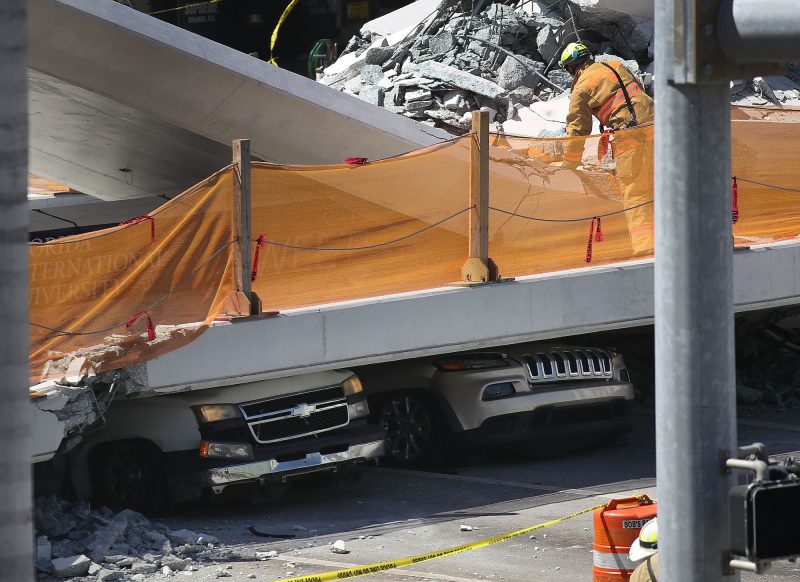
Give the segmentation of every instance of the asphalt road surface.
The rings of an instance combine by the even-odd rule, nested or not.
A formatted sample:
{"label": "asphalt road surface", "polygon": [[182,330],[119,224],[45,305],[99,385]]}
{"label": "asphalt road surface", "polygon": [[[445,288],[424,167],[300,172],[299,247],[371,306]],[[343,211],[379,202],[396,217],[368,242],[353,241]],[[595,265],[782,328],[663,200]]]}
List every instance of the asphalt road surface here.
{"label": "asphalt road surface", "polygon": [[[523,448],[468,463],[458,459],[433,471],[409,471],[379,467],[367,469],[361,481],[348,487],[320,487],[292,490],[276,501],[261,504],[227,503],[220,505],[198,503],[180,508],[162,520],[173,529],[185,528],[214,535],[226,546],[260,552],[276,551],[278,555],[266,561],[204,564],[198,572],[177,574],[195,580],[211,580],[220,575],[234,582],[249,580],[271,581],[381,562],[439,550],[522,529],[640,491],[656,498],[654,417],[651,409],[639,409],[633,433],[620,440],[552,458],[535,458],[525,454]],[[591,580],[593,531],[590,512],[562,523],[489,546],[360,578],[386,581],[425,580],[464,582],[491,580],[566,582]],[[739,422],[739,443],[766,442],[770,454],[786,454],[800,450],[800,426],[798,413],[748,413]],[[800,565],[780,561],[764,575],[743,574],[742,581],[800,579]],[[252,525],[258,532],[294,536],[290,539],[261,538],[248,531]],[[349,554],[333,554],[329,544],[343,539]],[[146,580],[163,578],[159,575],[150,575]],[[462,525],[474,528],[463,532]]]}

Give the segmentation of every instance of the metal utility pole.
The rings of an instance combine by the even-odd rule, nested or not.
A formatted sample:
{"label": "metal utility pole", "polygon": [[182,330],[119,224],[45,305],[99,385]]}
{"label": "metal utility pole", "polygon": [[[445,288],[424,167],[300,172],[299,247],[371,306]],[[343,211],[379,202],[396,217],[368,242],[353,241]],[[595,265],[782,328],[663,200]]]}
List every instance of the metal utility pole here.
{"label": "metal utility pole", "polygon": [[[800,21],[795,0],[776,0],[766,3],[755,0],[656,0],[655,220],[656,224],[655,275],[656,413],[660,572],[659,579],[665,582],[709,582],[736,579],[728,565],[730,559],[728,493],[733,483],[724,470],[724,457],[736,457],[736,417],[733,318],[733,256],[731,222],[731,158],[729,80],[772,72],[775,60],[787,58],[787,43],[796,49],[800,38]],[[748,64],[743,66],[737,36],[743,34],[749,44]],[[766,53],[764,47],[781,45],[780,55]],[[760,20],[756,25],[752,20],[757,12]]]}
{"label": "metal utility pole", "polygon": [[33,579],[33,542],[32,519],[31,458],[29,435],[28,357],[28,332],[27,173],[28,135],[27,110],[26,30],[26,0],[4,0],[0,5],[0,141],[0,274],[0,319],[3,323],[0,345],[0,438],[4,444],[0,459],[0,495],[3,517],[0,526],[0,561],[3,565],[1,580],[28,582]]}

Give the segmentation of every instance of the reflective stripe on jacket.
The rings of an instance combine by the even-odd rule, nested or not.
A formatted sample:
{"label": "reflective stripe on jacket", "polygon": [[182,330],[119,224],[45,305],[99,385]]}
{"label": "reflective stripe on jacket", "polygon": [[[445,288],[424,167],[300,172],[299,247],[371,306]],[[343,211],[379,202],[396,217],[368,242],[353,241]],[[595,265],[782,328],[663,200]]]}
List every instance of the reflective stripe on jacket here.
{"label": "reflective stripe on jacket", "polygon": [[582,136],[591,134],[592,114],[596,115],[602,124],[616,131],[625,128],[630,116],[620,84],[614,74],[605,64],[615,69],[626,86],[639,124],[645,124],[653,121],[653,101],[643,90],[636,79],[621,61],[608,61],[604,63],[592,63],[580,71],[573,80],[571,97],[566,130],[567,136]]}
{"label": "reflective stripe on jacket", "polygon": [[[624,94],[615,75],[605,64],[615,69],[626,86],[639,125],[653,122],[653,100],[645,93],[637,80],[621,61],[607,61],[603,63],[592,63],[578,72],[573,80],[570,104],[566,120],[566,134],[573,137],[590,135],[592,127],[592,115],[596,115],[602,124],[616,131],[624,129],[631,118]],[[583,151],[583,140],[567,141],[563,160],[575,163],[580,161]]]}

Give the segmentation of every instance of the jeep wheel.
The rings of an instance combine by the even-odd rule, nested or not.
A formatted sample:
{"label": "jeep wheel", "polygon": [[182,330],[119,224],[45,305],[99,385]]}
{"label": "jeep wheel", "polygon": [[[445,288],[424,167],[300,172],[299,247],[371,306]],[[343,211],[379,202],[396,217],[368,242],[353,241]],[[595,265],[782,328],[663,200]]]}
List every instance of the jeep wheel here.
{"label": "jeep wheel", "polygon": [[441,460],[447,446],[445,426],[440,414],[427,399],[412,393],[404,393],[392,396],[383,402],[381,410],[381,423],[386,432],[387,460],[401,467],[417,467],[433,465]]}
{"label": "jeep wheel", "polygon": [[96,453],[92,463],[93,485],[96,501],[117,511],[127,508],[149,514],[159,513],[165,510],[168,504],[168,498],[161,460],[161,453],[152,446],[144,443],[125,441],[104,446],[101,450]]}

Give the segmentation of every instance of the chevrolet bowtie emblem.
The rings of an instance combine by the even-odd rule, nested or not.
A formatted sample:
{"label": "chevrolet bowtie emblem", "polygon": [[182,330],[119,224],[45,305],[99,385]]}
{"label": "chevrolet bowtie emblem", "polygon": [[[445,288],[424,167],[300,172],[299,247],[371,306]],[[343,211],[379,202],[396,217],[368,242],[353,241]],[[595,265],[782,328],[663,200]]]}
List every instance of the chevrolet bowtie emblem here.
{"label": "chevrolet bowtie emblem", "polygon": [[304,403],[299,405],[292,409],[292,416],[297,416],[305,418],[310,416],[314,412],[316,408],[314,405],[309,405]]}

